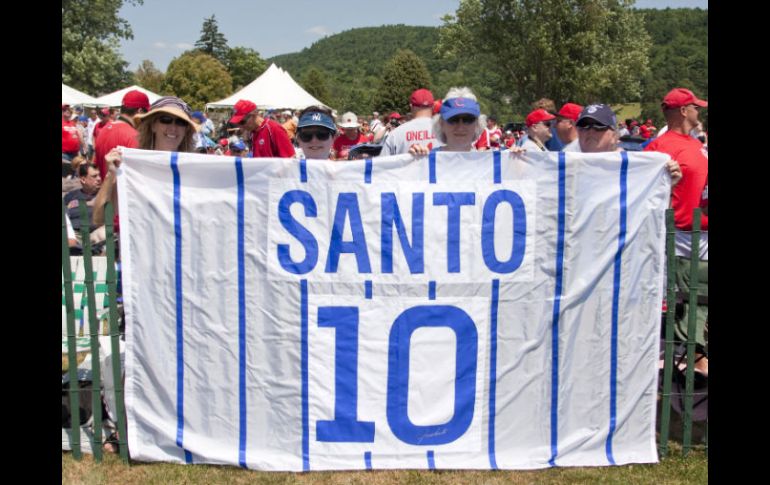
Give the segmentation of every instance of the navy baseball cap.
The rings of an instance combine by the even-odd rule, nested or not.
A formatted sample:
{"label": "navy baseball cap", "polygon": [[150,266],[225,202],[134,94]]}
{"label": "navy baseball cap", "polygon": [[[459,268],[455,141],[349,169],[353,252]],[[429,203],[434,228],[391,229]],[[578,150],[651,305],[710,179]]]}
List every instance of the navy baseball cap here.
{"label": "navy baseball cap", "polygon": [[[615,114],[609,106],[604,104],[592,104],[585,107],[581,112],[575,125],[579,127],[597,123],[601,125],[609,127],[614,130],[617,128],[617,119]],[[588,123],[587,120],[594,120],[596,123]]]}
{"label": "navy baseball cap", "polygon": [[337,127],[332,117],[322,112],[311,111],[302,115],[297,124],[297,129],[313,126],[318,126],[326,128],[336,133]]}
{"label": "navy baseball cap", "polygon": [[230,145],[231,149],[242,151],[246,149],[246,146],[243,141],[239,140],[238,141],[231,144]]}
{"label": "navy baseball cap", "polygon": [[447,120],[455,116],[462,114],[468,114],[478,118],[480,114],[480,108],[478,103],[472,99],[459,97],[458,98],[445,99],[440,108],[440,114],[443,119]]}

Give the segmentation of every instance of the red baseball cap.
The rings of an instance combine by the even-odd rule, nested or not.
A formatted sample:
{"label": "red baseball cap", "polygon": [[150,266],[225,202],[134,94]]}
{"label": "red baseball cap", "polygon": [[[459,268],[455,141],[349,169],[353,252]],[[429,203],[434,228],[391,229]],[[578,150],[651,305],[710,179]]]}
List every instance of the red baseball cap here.
{"label": "red baseball cap", "polygon": [[662,105],[665,109],[679,108],[680,107],[692,104],[702,107],[707,107],[708,105],[707,101],[697,98],[690,90],[683,88],[674,88],[663,98]]}
{"label": "red baseball cap", "polygon": [[62,104],[62,111],[68,110],[70,109],[70,105],[68,104]]}
{"label": "red baseball cap", "polygon": [[431,92],[427,89],[422,88],[414,91],[410,97],[410,103],[412,106],[428,108],[426,107],[432,107],[434,102],[434,98]]}
{"label": "red baseball cap", "polygon": [[442,105],[443,104],[443,100],[441,99],[437,99],[439,100],[435,100],[433,106],[433,113],[434,115],[439,113]]}
{"label": "red baseball cap", "polygon": [[229,122],[233,124],[239,124],[242,120],[245,117],[257,109],[257,105],[251,101],[245,100],[239,100],[234,106],[234,115],[230,118]]}
{"label": "red baseball cap", "polygon": [[537,109],[528,114],[525,120],[527,128],[541,122],[546,121],[552,120],[556,118],[555,116],[549,113],[545,109]]}
{"label": "red baseball cap", "polygon": [[390,119],[400,119],[401,117],[401,115],[400,114],[396,112],[392,112],[388,117]]}
{"label": "red baseball cap", "polygon": [[218,141],[219,145],[223,146],[223,147],[228,145],[229,143],[228,139],[227,138],[223,138]]}
{"label": "red baseball cap", "polygon": [[144,93],[138,90],[131,90],[124,95],[122,101],[122,106],[127,107],[125,108],[143,109],[147,112],[150,108],[150,104],[148,96]]}
{"label": "red baseball cap", "polygon": [[576,122],[584,107],[577,104],[571,103],[565,103],[562,107],[557,114],[558,117],[570,119]]}
{"label": "red baseball cap", "polygon": [[109,116],[110,114],[110,109],[108,108],[104,108],[100,110],[100,112],[102,115]]}

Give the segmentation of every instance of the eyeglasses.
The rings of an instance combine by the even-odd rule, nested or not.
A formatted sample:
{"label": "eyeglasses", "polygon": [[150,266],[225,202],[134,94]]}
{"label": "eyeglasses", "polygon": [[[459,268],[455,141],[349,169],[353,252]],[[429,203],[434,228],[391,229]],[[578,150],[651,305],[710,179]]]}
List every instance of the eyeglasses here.
{"label": "eyeglasses", "polygon": [[462,124],[468,125],[472,124],[476,122],[477,118],[472,116],[467,116],[459,115],[450,118],[446,120],[448,124],[454,125],[460,123],[464,123]]}
{"label": "eyeglasses", "polygon": [[540,123],[544,125],[545,127],[550,128],[552,124],[552,122],[550,121],[542,121],[538,123]]}
{"label": "eyeglasses", "polygon": [[593,129],[593,130],[601,132],[613,128],[607,125],[593,124],[585,124],[587,125],[577,126],[578,129],[582,131],[587,131]]}
{"label": "eyeglasses", "polygon": [[181,127],[186,127],[189,123],[180,118],[171,116],[162,115],[158,117],[158,121],[162,124],[167,125],[173,123]]}
{"label": "eyeglasses", "polygon": [[301,141],[306,143],[311,141],[314,137],[321,141],[326,141],[331,137],[331,132],[327,130],[322,130],[318,131],[300,131],[297,135]]}

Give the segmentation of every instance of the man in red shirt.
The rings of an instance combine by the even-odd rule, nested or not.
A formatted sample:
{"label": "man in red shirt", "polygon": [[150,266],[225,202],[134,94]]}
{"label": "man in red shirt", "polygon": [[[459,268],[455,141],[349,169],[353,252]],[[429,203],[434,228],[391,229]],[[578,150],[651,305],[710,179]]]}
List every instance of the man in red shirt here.
{"label": "man in red shirt", "polygon": [[133,90],[126,93],[123,98],[120,114],[117,120],[107,123],[100,131],[98,136],[95,140],[95,163],[103,180],[107,177],[107,168],[105,157],[113,148],[120,146],[131,148],[138,148],[137,131],[134,124],[134,115],[142,113],[146,113],[150,107],[149,97],[139,90]]}
{"label": "man in red shirt", "polygon": [[[699,109],[708,107],[707,101],[699,99],[689,90],[682,88],[674,88],[663,98],[662,107],[667,123],[668,131],[651,142],[644,150],[663,152],[679,163],[682,173],[682,179],[672,190],[672,207],[674,211],[676,232],[676,252],[678,257],[677,272],[677,283],[680,293],[685,295],[685,315],[678,319],[676,328],[678,337],[684,340],[687,335],[687,303],[686,299],[689,283],[689,262],[691,250],[691,236],[693,208],[703,208],[701,219],[701,236],[699,244],[699,301],[697,307],[697,323],[695,340],[697,344],[695,372],[708,376],[708,361],[705,348],[707,343],[705,337],[708,313],[708,153],[701,142],[690,135],[690,131],[698,126]],[[701,296],[706,296],[706,304],[701,303]]]}
{"label": "man in red shirt", "polygon": [[251,145],[251,156],[256,158],[273,157],[288,158],[294,156],[295,151],[285,129],[277,122],[262,116],[259,112],[255,103],[247,100],[239,100],[234,106],[234,115],[230,118],[229,122],[240,127],[241,135],[244,140],[249,140]]}
{"label": "man in red shirt", "polygon": [[62,157],[71,160],[77,156],[84,141],[77,128],[76,122],[71,119],[72,113],[70,106],[66,104],[62,104]]}
{"label": "man in red shirt", "polygon": [[332,150],[332,158],[335,160],[347,160],[350,147],[358,144],[367,142],[366,137],[359,132],[360,125],[356,115],[350,112],[343,114],[341,122],[337,123],[344,133],[336,137],[333,143]]}

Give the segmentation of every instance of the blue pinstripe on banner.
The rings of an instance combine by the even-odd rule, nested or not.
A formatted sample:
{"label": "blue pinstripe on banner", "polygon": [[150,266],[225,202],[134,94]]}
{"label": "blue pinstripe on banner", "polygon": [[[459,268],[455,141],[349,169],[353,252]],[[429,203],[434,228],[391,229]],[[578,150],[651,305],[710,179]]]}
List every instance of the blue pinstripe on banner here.
{"label": "blue pinstripe on banner", "polygon": [[303,184],[307,182],[307,162],[305,158],[304,157],[300,159],[299,167],[300,171],[300,180]]}
{"label": "blue pinstripe on banner", "polygon": [[551,398],[551,456],[549,460],[550,466],[555,466],[555,460],[558,453],[558,396],[559,374],[559,324],[560,304],[562,293],[563,265],[564,251],[565,225],[566,181],[566,168],[565,153],[560,151],[558,165],[559,169],[558,182],[558,224],[555,287],[555,292],[552,321],[552,375]]}
{"label": "blue pinstripe on banner", "polygon": [[184,450],[186,463],[192,463],[191,453],[185,449],[183,444],[184,428],[184,354],[183,331],[183,299],[182,276],[182,240],[181,217],[181,182],[178,164],[178,152],[172,152],[170,164],[173,175],[173,196],[175,243],[175,281],[176,303],[176,336],[177,370],[177,430],[176,445]]}
{"label": "blue pinstripe on banner", "polygon": [[372,180],[372,160],[371,158],[367,158],[366,160],[365,158],[365,182],[366,184],[370,184]]}
{"label": "blue pinstripe on banner", "polygon": [[612,442],[617,422],[617,368],[619,303],[622,254],[626,242],[627,220],[627,189],[628,155],[625,151],[620,154],[622,159],[619,182],[620,188],[619,208],[620,224],[618,239],[618,249],[615,256],[614,267],[612,313],[610,382],[610,419],[609,430],[606,445],[606,455],[610,464],[615,465],[612,448]]}
{"label": "blue pinstripe on banner", "polygon": [[428,468],[432,470],[435,470],[435,461],[434,450],[428,450],[427,453]]}
{"label": "blue pinstripe on banner", "polygon": [[429,183],[434,184],[436,183],[436,150],[432,150],[429,154]]}
{"label": "blue pinstripe on banner", "polygon": [[497,352],[497,324],[498,312],[499,290],[499,280],[495,278],[492,282],[492,289],[490,315],[490,376],[489,399],[489,409],[488,448],[489,460],[491,469],[498,469],[495,453],[495,418],[496,408],[495,404],[496,394],[496,374]]}
{"label": "blue pinstripe on banner", "polygon": [[246,461],[247,426],[246,414],[247,410],[246,391],[246,316],[245,284],[244,247],[244,181],[242,159],[238,156],[235,161],[237,188],[237,232],[238,282],[239,322],[239,422],[239,465],[243,468],[247,468]]}
{"label": "blue pinstripe on banner", "polygon": [[494,184],[501,184],[501,153],[498,149],[493,151],[494,175]]}
{"label": "blue pinstripe on banner", "polygon": [[308,382],[309,377],[308,360],[308,281],[304,279],[300,281],[301,299],[301,359],[302,399],[302,441],[303,471],[310,471],[309,454],[309,405],[308,401],[309,397]]}

